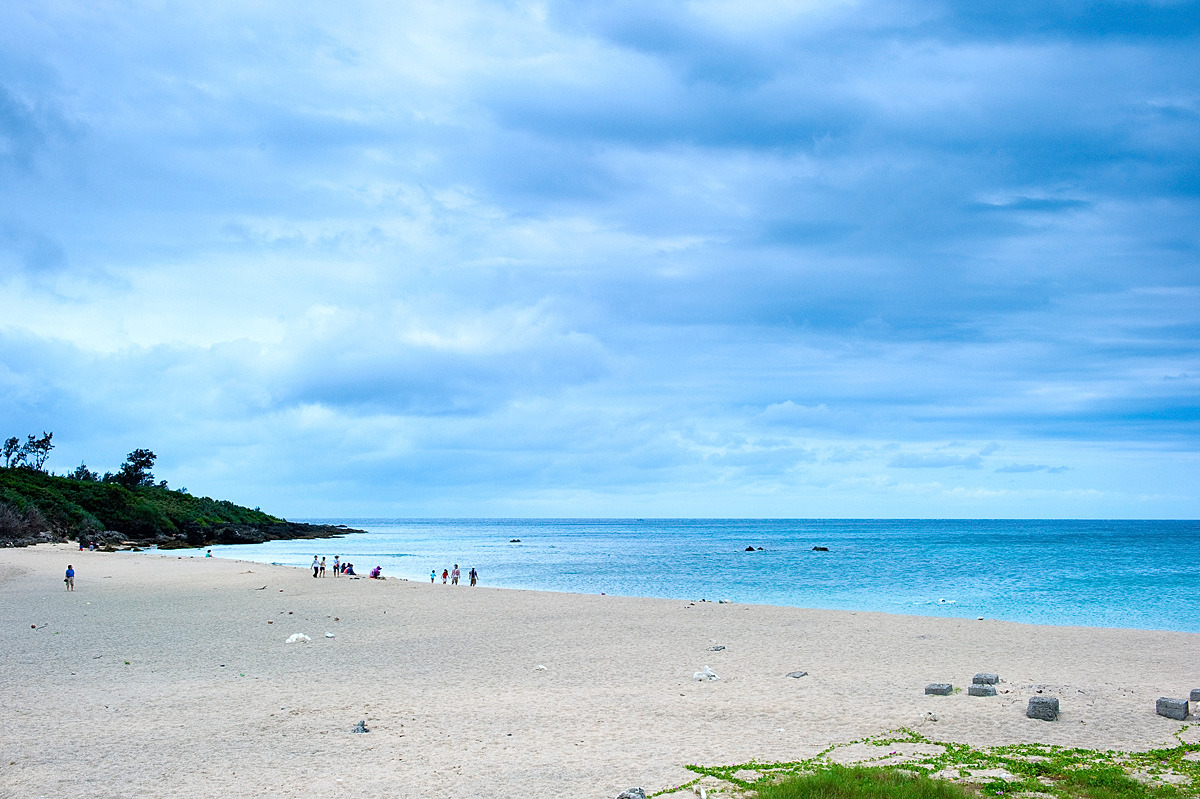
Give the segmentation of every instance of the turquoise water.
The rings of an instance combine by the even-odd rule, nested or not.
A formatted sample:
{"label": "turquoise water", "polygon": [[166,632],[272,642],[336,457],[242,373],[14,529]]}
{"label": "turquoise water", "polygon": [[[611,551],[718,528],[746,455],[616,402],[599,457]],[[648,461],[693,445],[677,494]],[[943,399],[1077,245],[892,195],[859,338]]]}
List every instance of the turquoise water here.
{"label": "turquoise water", "polygon": [[351,560],[359,574],[381,565],[384,575],[422,581],[458,562],[464,576],[475,566],[484,585],[584,593],[713,600],[829,609],[868,610],[915,615],[999,619],[1044,624],[1200,631],[1200,521],[924,520],[615,520],[311,519],[364,529],[369,533],[330,540],[277,541],[259,545],[213,546],[213,556],[308,567],[314,554]]}

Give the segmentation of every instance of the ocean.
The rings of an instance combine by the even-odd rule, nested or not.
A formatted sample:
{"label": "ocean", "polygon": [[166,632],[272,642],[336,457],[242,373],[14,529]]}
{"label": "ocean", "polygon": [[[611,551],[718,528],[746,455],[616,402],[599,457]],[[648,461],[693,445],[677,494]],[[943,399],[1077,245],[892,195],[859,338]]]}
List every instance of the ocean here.
{"label": "ocean", "polygon": [[[1200,521],[624,519],[345,519],[306,519],[367,530],[341,539],[276,541],[259,545],[211,546],[213,556],[308,567],[314,554],[351,561],[360,575],[379,565],[385,576],[422,581],[459,563],[464,578],[472,566],[478,570],[482,585],[524,589],[746,603],[947,617],[1000,619],[1041,624],[1200,631]],[[180,555],[203,556],[203,550],[180,550]]]}

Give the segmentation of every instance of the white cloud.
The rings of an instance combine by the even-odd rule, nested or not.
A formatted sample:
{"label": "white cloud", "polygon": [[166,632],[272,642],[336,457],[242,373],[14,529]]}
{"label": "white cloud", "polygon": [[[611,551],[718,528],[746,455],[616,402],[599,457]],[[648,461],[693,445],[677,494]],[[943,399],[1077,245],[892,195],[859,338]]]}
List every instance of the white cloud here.
{"label": "white cloud", "polygon": [[721,515],[1186,515],[1200,513],[1195,466],[1197,283],[1197,63],[1191,29],[1123,36],[1116,18],[1092,20],[1111,34],[1098,38],[1041,8],[1033,22],[953,3],[657,3],[241,4],[118,7],[19,1],[0,33],[0,385],[8,435],[53,428],[64,459],[102,469],[136,446],[152,446],[171,481],[287,513],[491,513]]}

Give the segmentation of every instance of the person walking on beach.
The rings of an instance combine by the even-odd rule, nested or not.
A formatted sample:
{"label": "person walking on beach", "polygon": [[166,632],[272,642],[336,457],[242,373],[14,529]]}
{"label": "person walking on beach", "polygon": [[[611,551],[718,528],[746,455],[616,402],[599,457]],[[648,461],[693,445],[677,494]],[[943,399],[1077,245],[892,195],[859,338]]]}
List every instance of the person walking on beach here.
{"label": "person walking on beach", "polygon": [[319,575],[322,578],[326,576],[326,559],[323,555],[320,560]]}
{"label": "person walking on beach", "polygon": [[435,570],[431,570],[430,579],[431,579],[431,583],[432,585],[435,581],[436,577],[436,572]]}
{"label": "person walking on beach", "polygon": [[476,585],[477,579],[477,573],[476,568],[472,567],[469,573],[469,584],[472,588]]}
{"label": "person walking on beach", "polygon": [[442,580],[443,584],[447,583],[448,574],[449,574],[448,570],[444,569],[442,573]]}
{"label": "person walking on beach", "polygon": [[339,561],[340,557],[339,555],[335,555],[333,566],[333,572],[335,576],[340,576],[340,565]]}
{"label": "person walking on beach", "polygon": [[67,591],[74,591],[74,582],[75,572],[72,565],[69,564],[66,570],[64,580]]}
{"label": "person walking on beach", "polygon": [[454,564],[452,575],[452,585],[458,585],[460,577],[460,570],[458,564]]}
{"label": "person walking on beach", "polygon": [[317,579],[320,566],[318,558],[315,554],[311,566],[313,573],[313,577]]}

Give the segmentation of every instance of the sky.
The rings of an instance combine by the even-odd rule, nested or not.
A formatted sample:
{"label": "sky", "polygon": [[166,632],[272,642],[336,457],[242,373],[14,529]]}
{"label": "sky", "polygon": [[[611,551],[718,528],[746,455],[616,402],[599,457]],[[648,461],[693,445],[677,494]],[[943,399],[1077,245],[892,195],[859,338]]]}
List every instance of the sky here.
{"label": "sky", "polygon": [[0,435],[55,434],[49,469],[114,471],[135,447],[157,453],[155,475],[172,485],[290,517],[733,517],[1200,518],[1200,3],[1171,1],[725,0],[527,2],[6,0],[0,39]]}

